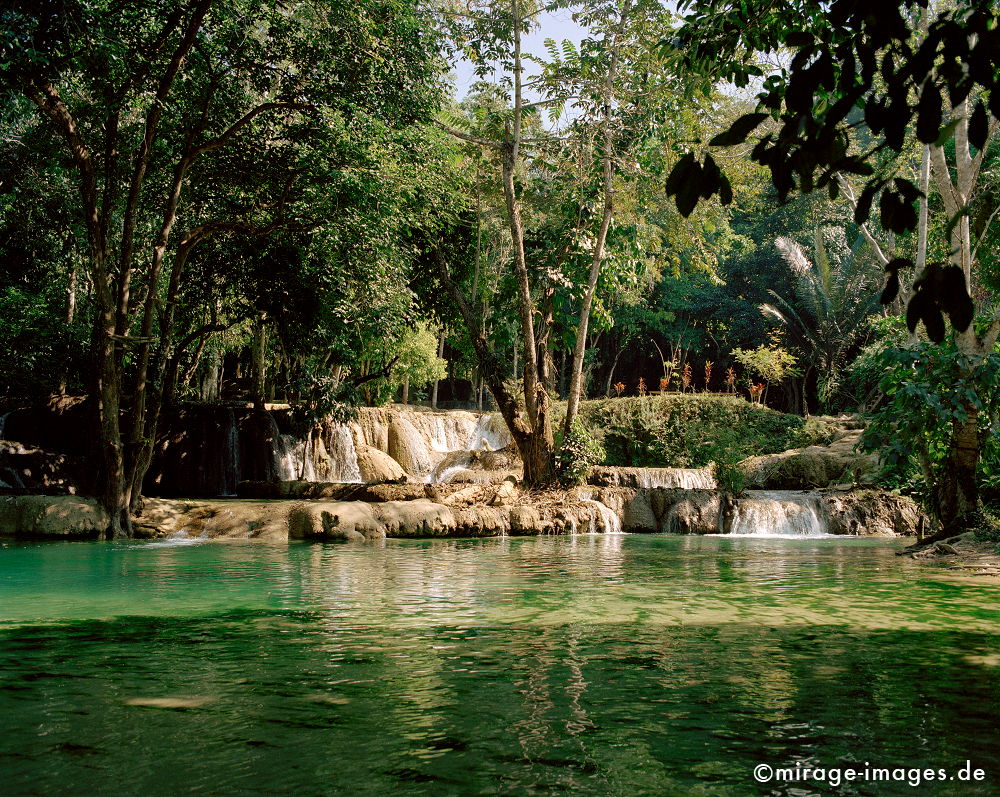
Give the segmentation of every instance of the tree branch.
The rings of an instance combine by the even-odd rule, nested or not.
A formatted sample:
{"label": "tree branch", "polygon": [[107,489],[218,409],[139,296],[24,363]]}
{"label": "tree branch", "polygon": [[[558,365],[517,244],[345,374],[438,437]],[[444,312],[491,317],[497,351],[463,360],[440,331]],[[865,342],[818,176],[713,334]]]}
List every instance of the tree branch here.
{"label": "tree branch", "polygon": [[222,147],[254,119],[262,113],[272,110],[280,109],[299,110],[314,110],[315,106],[309,103],[281,102],[269,102],[257,106],[249,111],[218,136],[196,147],[194,151],[194,156]]}
{"label": "tree branch", "polygon": [[[883,266],[889,263],[890,259],[885,253],[878,242],[875,238],[866,222],[860,225],[860,229],[864,238],[869,242]],[[857,200],[853,190],[849,183],[838,171],[834,176],[844,192],[852,208],[856,209],[857,205]]]}
{"label": "tree branch", "polygon": [[435,121],[435,125],[445,132],[455,137],[468,142],[499,150],[504,146],[499,142],[494,141],[471,135],[443,123],[439,121]]}

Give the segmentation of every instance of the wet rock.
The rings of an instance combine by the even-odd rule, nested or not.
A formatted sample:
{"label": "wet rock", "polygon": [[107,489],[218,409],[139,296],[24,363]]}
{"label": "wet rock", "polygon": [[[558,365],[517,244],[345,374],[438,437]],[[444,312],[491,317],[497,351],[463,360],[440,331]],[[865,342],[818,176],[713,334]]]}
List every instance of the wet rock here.
{"label": "wet rock", "polygon": [[829,533],[868,536],[915,536],[922,524],[929,528],[929,521],[914,500],[908,497],[871,489],[861,489],[848,492],[837,490],[825,490],[820,492],[827,513]]}
{"label": "wet rock", "polygon": [[713,491],[700,491],[693,491],[671,504],[662,517],[661,529],[666,532],[682,534],[712,534],[720,532],[720,511],[722,507],[722,498],[720,493]]}
{"label": "wet rock", "polygon": [[870,483],[878,473],[879,468],[877,456],[854,450],[863,432],[859,428],[842,431],[829,445],[787,450],[783,453],[749,458],[740,463],[747,476],[747,487],[754,489],[815,489],[843,483],[859,484]]}
{"label": "wet rock", "polygon": [[454,533],[457,524],[454,515],[449,507],[426,500],[416,500],[401,502],[389,502],[372,505],[373,514],[381,523],[387,536],[394,537],[426,537],[449,536]]}
{"label": "wet rock", "polygon": [[509,512],[511,534],[530,535],[542,533],[548,530],[550,524],[544,523],[538,508],[528,505],[522,505],[511,508]]}
{"label": "wet rock", "polygon": [[407,478],[407,472],[400,464],[388,454],[370,446],[358,446],[357,451],[357,459],[362,481],[369,483],[404,483]]}
{"label": "wet rock", "polygon": [[288,513],[288,537],[294,539],[317,539],[346,541],[382,538],[386,536],[386,527],[375,514],[376,505],[362,502],[330,502],[318,501],[298,504]]}
{"label": "wet rock", "polygon": [[96,537],[105,533],[110,525],[110,517],[95,499],[76,496],[19,495],[15,496],[0,496],[0,536],[53,537]]}

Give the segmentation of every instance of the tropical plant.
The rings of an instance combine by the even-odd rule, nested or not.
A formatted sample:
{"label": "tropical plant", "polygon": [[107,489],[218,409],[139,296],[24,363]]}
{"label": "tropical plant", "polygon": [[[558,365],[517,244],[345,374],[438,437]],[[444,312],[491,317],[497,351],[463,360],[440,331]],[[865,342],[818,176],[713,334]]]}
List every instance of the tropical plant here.
{"label": "tropical plant", "polygon": [[796,357],[785,349],[773,344],[762,345],[753,350],[733,349],[732,356],[750,372],[758,375],[763,381],[763,386],[758,395],[761,402],[766,402],[767,388],[781,383],[787,378],[799,375],[799,371],[796,367]]}
{"label": "tropical plant", "polygon": [[793,295],[783,296],[774,291],[769,291],[777,303],[761,305],[762,311],[782,323],[791,343],[803,353],[803,378],[808,378],[811,371],[816,371],[819,401],[827,411],[834,403],[840,387],[840,381],[850,353],[865,342],[869,318],[879,309],[876,294],[881,270],[865,256],[862,237],[849,248],[843,228],[815,228],[812,241],[813,259],[809,258],[802,246],[787,236],[777,237],[775,244],[793,276]]}
{"label": "tropical plant", "polygon": [[953,341],[940,345],[924,342],[910,348],[885,350],[880,357],[883,374],[882,387],[887,399],[886,404],[874,413],[863,437],[865,447],[881,454],[888,473],[904,483],[915,469],[923,479],[923,495],[928,507],[942,522],[945,534],[954,533],[954,516],[948,510],[956,498],[948,493],[958,488],[949,474],[952,468],[951,451],[957,446],[968,444],[964,437],[972,421],[975,436],[984,441],[975,479],[980,483],[991,480],[1000,468],[1000,354],[995,351],[985,358],[969,357]]}

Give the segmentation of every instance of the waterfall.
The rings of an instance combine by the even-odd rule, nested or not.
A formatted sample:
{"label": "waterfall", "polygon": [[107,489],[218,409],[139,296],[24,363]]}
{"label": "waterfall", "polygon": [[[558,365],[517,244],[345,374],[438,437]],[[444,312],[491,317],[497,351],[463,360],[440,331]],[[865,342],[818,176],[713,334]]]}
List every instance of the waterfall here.
{"label": "waterfall", "polygon": [[5,428],[8,418],[11,414],[11,412],[8,412],[0,415],[0,440],[6,439],[4,436],[5,432]]}
{"label": "waterfall", "polygon": [[[589,498],[580,498],[581,502],[595,506],[598,514],[603,525],[605,534],[617,534],[622,533],[622,524],[621,520],[618,516],[611,508],[599,501]],[[589,533],[594,533],[597,531],[595,519],[591,517]]]}
{"label": "waterfall", "polygon": [[635,468],[635,474],[636,486],[642,488],[671,488],[694,489],[716,489],[717,485],[710,471],[705,469],[661,468]]}
{"label": "waterfall", "polygon": [[749,491],[746,497],[737,499],[729,531],[730,535],[776,537],[817,537],[828,536],[826,517],[820,498],[816,494],[791,491],[772,490],[768,491]]}
{"label": "waterfall", "polygon": [[331,430],[328,454],[332,473],[331,480],[344,483],[361,483],[362,479],[353,435],[351,429],[344,425],[333,425]]}
{"label": "waterfall", "polygon": [[281,434],[278,439],[278,470],[281,481],[318,481],[313,456],[313,447],[311,435],[305,439],[298,439],[293,435]]}
{"label": "waterfall", "polygon": [[226,419],[225,448],[223,455],[224,484],[223,495],[236,495],[237,489],[240,479],[240,462],[239,435],[235,413],[232,409],[228,409]]}
{"label": "waterfall", "polygon": [[510,434],[501,416],[496,413],[480,415],[465,445],[466,450],[498,450],[505,447],[511,443]]}

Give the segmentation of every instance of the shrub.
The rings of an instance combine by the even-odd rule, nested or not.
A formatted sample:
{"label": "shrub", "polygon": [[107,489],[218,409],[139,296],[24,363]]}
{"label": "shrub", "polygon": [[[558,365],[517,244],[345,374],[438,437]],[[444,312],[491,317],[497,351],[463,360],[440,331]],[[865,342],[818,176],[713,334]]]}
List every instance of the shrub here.
{"label": "shrub", "polygon": [[734,463],[748,456],[782,451],[803,444],[805,421],[801,417],[782,413],[750,403],[738,396],[701,394],[590,401],[582,404],[580,419],[604,445],[607,465],[647,467],[705,467],[711,462]]}
{"label": "shrub", "polygon": [[602,445],[578,419],[573,422],[570,432],[557,441],[555,457],[555,469],[560,482],[567,485],[578,485],[584,482],[591,467],[604,461],[606,453]]}

